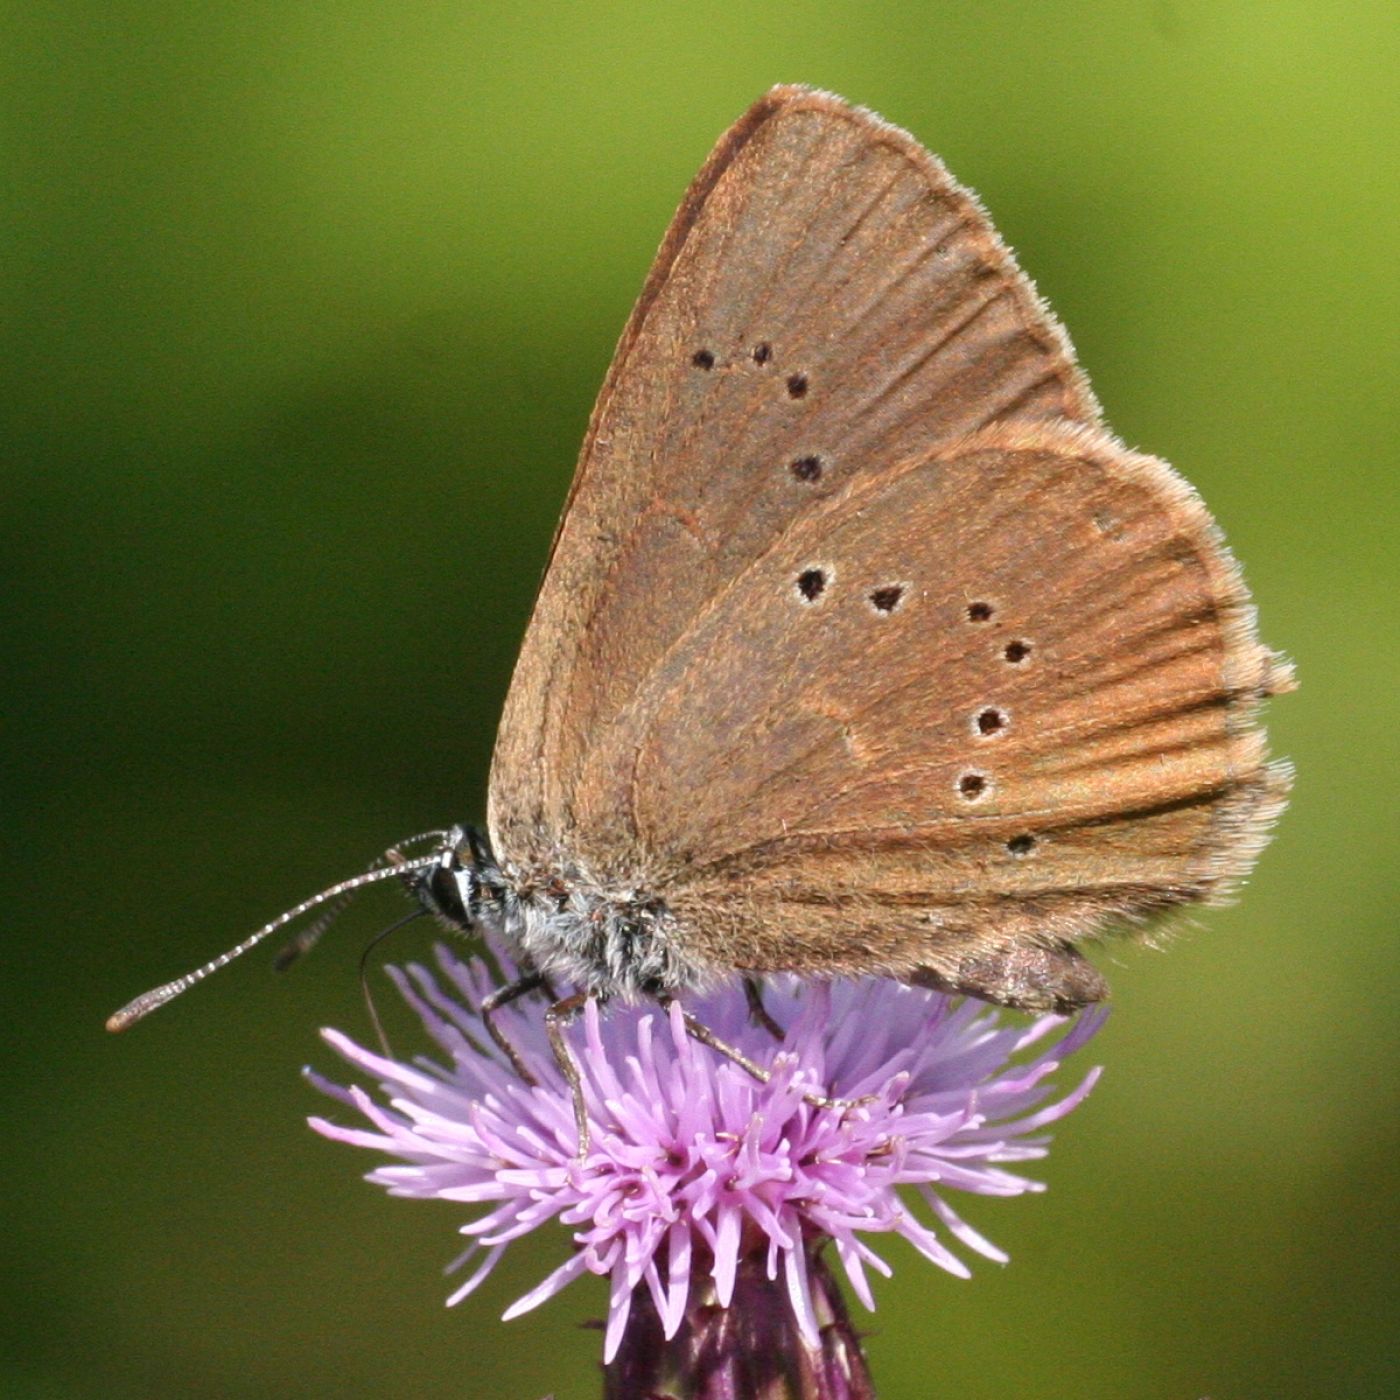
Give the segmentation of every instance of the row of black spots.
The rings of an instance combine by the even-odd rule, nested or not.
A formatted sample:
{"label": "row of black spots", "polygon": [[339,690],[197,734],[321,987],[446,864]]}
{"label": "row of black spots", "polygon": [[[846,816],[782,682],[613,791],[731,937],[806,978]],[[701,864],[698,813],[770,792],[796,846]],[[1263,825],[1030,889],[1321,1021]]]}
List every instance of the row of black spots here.
{"label": "row of black spots", "polygon": [[[958,795],[968,803],[979,803],[992,792],[992,781],[987,773],[977,770],[967,770],[958,777],[956,787]],[[1036,838],[1028,833],[1021,833],[1004,842],[1007,853],[1017,857],[1026,857],[1036,848]]]}
{"label": "row of black spots", "polygon": [[[814,603],[825,594],[831,580],[827,570],[814,566],[802,570],[794,579],[794,587],[800,599],[806,603]],[[897,610],[903,601],[906,591],[904,584],[891,584],[875,588],[868,593],[867,598],[872,609],[878,614],[888,614]]]}
{"label": "row of black spots", "polygon": [[[793,399],[802,399],[807,395],[809,388],[808,376],[802,372],[793,372],[787,376],[785,383],[788,396]],[[773,347],[767,342],[758,342],[750,352],[753,362],[761,367],[772,362],[774,357]]]}
{"label": "row of black spots", "polygon": [[[799,371],[788,375],[785,382],[786,392],[791,399],[804,399],[808,393],[810,385],[807,374]],[[692,366],[702,371],[714,370],[718,359],[712,350],[703,347],[694,351],[691,357]],[[769,342],[759,342],[750,350],[750,357],[760,368],[772,362],[774,354],[773,348]]]}
{"label": "row of black spots", "polygon": [[[1030,659],[1033,649],[1032,643],[1019,637],[1007,643],[1002,650],[1002,657],[1008,664],[1020,666]],[[983,599],[967,604],[966,616],[969,623],[979,625],[991,622],[997,613],[993,604]]]}
{"label": "row of black spots", "polygon": [[[813,485],[821,479],[825,466],[820,456],[808,454],[794,458],[789,464],[789,471],[796,480]],[[796,399],[805,398],[810,384],[804,373],[795,373],[787,377],[786,387],[789,397]],[[694,367],[703,371],[713,370],[717,362],[715,354],[706,347],[694,352],[690,360]],[[767,364],[773,359],[773,349],[769,342],[758,342],[750,352],[752,360],[761,367]]]}
{"label": "row of black spots", "polygon": [[[973,733],[981,739],[992,739],[1005,733],[1010,726],[1010,716],[1006,711],[994,706],[985,706],[974,715],[972,723]],[[991,792],[991,780],[985,773],[969,769],[957,779],[957,791],[965,801],[974,802],[981,800]],[[1028,640],[1017,638],[1005,644],[1000,653],[1008,665],[1024,666],[1031,657],[1034,648]],[[972,600],[966,607],[966,620],[973,625],[986,625],[996,617],[996,607],[987,600]],[[1032,853],[1036,845],[1036,838],[1027,832],[1014,836],[1005,842],[1005,848],[1012,857],[1023,858]]]}
{"label": "row of black spots", "polygon": [[[717,362],[714,352],[706,348],[700,348],[692,354],[691,363],[694,367],[703,370],[712,370]],[[754,346],[750,353],[754,363],[760,366],[768,364],[773,358],[773,348],[768,342],[760,342]]]}

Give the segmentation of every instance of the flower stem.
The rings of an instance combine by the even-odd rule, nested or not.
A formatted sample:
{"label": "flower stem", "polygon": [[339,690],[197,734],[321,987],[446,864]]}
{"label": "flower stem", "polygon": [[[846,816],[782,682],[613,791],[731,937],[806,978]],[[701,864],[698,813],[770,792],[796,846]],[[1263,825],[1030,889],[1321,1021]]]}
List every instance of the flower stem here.
{"label": "flower stem", "polygon": [[604,1400],[874,1400],[875,1394],[858,1335],[851,1323],[835,1279],[817,1251],[808,1251],[807,1264],[813,1305],[821,1338],[814,1346],[801,1335],[783,1278],[768,1279],[763,1254],[750,1254],[740,1259],[730,1307],[719,1307],[710,1278],[694,1277],[685,1318],[675,1336],[667,1341],[648,1289],[637,1289],[621,1350],[605,1371]]}

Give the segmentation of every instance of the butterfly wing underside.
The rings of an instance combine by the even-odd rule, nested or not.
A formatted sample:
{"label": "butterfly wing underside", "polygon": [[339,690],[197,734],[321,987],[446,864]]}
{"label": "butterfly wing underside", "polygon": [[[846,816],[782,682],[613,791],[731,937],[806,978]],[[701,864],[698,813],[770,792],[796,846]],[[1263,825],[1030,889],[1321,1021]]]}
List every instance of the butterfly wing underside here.
{"label": "butterfly wing underside", "polygon": [[498,856],[527,877],[576,866],[601,880],[661,887],[700,959],[722,966],[920,973],[977,991],[966,969],[999,948],[1062,946],[1111,920],[1206,896],[1247,864],[1282,796],[1283,774],[1265,765],[1254,705],[1285,673],[1256,640],[1240,578],[1193,492],[1163,464],[1125,452],[1107,434],[1066,341],[976,204],[911,137],[822,93],[778,88],[723,137],[681,206],[622,339],[596,410],[512,685],[492,767],[490,822]]}

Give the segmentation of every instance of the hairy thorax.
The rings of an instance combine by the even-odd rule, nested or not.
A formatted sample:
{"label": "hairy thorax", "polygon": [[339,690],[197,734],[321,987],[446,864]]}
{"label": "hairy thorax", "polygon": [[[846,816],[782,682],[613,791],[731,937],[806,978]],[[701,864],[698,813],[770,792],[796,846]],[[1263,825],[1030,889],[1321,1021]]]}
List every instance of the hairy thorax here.
{"label": "hairy thorax", "polygon": [[683,951],[675,918],[661,900],[643,890],[607,883],[575,868],[543,878],[527,872],[502,867],[503,888],[493,921],[486,910],[486,922],[498,924],[493,930],[545,975],[580,986],[599,996],[629,999],[692,988],[714,980],[710,970]]}

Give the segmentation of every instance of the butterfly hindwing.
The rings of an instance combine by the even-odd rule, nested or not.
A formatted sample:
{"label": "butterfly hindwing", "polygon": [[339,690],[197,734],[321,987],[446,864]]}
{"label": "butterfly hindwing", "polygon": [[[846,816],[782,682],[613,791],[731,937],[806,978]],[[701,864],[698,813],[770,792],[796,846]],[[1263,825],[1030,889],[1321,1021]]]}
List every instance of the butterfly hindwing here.
{"label": "butterfly hindwing", "polygon": [[696,939],[712,928],[727,949],[761,941],[771,966],[904,972],[1023,940],[1055,944],[1170,905],[1207,898],[1247,867],[1281,798],[1286,774],[1266,765],[1256,703],[1286,677],[1254,638],[1248,598],[1203,506],[1165,464],[1125,451],[1099,430],[993,430],[853,486],[742,571],[640,688],[631,707],[591,753],[583,785],[606,809],[626,811],[644,849],[678,854],[676,909],[691,909]]}

